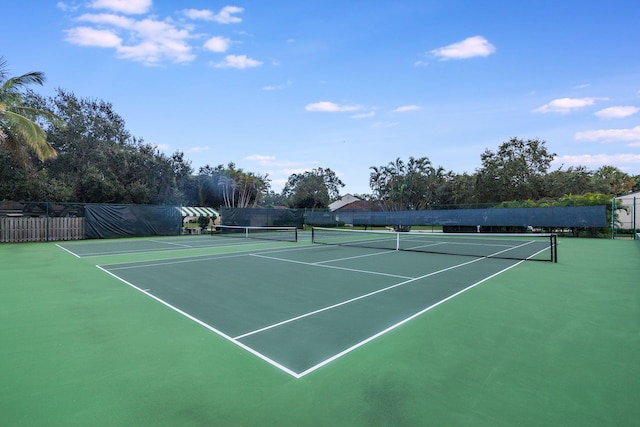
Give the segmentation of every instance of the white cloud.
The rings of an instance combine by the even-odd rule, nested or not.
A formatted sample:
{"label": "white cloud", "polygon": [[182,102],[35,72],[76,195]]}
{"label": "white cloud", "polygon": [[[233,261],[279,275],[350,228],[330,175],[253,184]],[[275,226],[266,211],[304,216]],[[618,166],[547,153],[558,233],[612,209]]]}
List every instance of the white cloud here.
{"label": "white cloud", "polygon": [[374,112],[376,111],[372,111],[364,113],[356,114],[355,114],[349,117],[356,119],[360,119],[374,117],[376,113]]}
{"label": "white cloud", "polygon": [[[83,4],[85,8],[102,9],[105,13],[83,13],[73,19],[88,24],[66,30],[66,41],[80,46],[103,47],[114,48],[117,57],[143,63],[147,65],[157,65],[163,62],[185,63],[195,60],[193,40],[200,39],[201,35],[195,33],[194,23],[175,20],[170,17],[162,18],[149,14],[152,7],[152,0],[89,0]],[[217,14],[207,10],[189,9],[185,10],[181,13],[195,20],[207,20],[226,24],[241,22],[237,15],[245,9],[234,6],[225,6]],[[246,68],[260,66],[262,62],[243,56],[230,55],[214,66],[224,68]],[[220,53],[228,51],[232,42],[226,37],[211,37],[204,42],[203,49]],[[66,11],[72,11],[71,7],[64,2],[60,2],[57,7]],[[148,14],[140,18],[126,16],[134,14]]]}
{"label": "white cloud", "polygon": [[230,43],[230,39],[223,37],[218,36],[208,39],[204,44],[204,48],[213,52],[221,53],[225,52],[229,49]]}
{"label": "white cloud", "polygon": [[89,7],[99,9],[106,9],[127,14],[142,14],[148,12],[151,7],[152,0],[94,0],[88,4]]}
{"label": "white cloud", "polygon": [[71,5],[61,1],[56,4],[56,7],[60,9],[65,12],[72,12],[77,10],[79,6]]}
{"label": "white cloud", "polygon": [[205,20],[212,21],[214,14],[212,11],[204,9],[203,10],[195,9],[187,9],[183,10],[183,14],[189,18],[195,20]]}
{"label": "white cloud", "polygon": [[76,27],[66,31],[67,36],[66,39],[70,43],[82,46],[105,47],[112,47],[116,48],[121,46],[122,41],[123,40],[110,30],[100,30],[88,27]]}
{"label": "white cloud", "polygon": [[632,142],[634,145],[640,141],[640,126],[629,129],[618,129],[596,130],[579,132],[574,135],[574,139],[578,141],[601,142]]}
{"label": "white cloud", "polygon": [[233,6],[224,6],[219,13],[214,16],[214,21],[224,24],[234,23],[238,23],[242,21],[242,19],[232,15],[243,12],[244,8]]}
{"label": "white cloud", "polygon": [[596,101],[605,98],[590,98],[564,98],[556,99],[532,111],[543,113],[548,113],[552,112],[564,114],[569,113],[574,110],[594,105]]}
{"label": "white cloud", "polygon": [[462,41],[445,46],[431,51],[431,54],[443,60],[458,59],[465,59],[480,56],[485,57],[495,52],[496,48],[486,39],[482,36],[473,36]]}
{"label": "white cloud", "polygon": [[227,55],[223,61],[212,66],[219,68],[233,68],[240,69],[253,68],[262,65],[262,62],[251,58],[249,58],[245,55]]}
{"label": "white cloud", "polygon": [[164,60],[168,60],[179,63],[192,61],[196,57],[191,52],[192,48],[186,41],[191,37],[188,30],[180,29],[169,23],[150,19],[146,19],[136,22],[133,29],[136,39],[141,41],[136,44],[119,47],[118,52],[119,56],[137,61],[142,62],[148,65],[153,65]]}
{"label": "white cloud", "polygon": [[262,90],[267,91],[283,90],[293,84],[293,82],[289,80],[289,81],[279,85],[268,85],[263,87]]}
{"label": "white cloud", "polygon": [[135,25],[136,21],[130,18],[119,15],[113,14],[108,14],[84,14],[77,18],[78,21],[88,22],[96,24],[101,24],[109,26],[113,26],[125,29],[132,29]]}
{"label": "white cloud", "polygon": [[67,41],[80,46],[111,47],[115,49],[118,57],[132,60],[149,65],[156,65],[164,60],[178,63],[191,61],[196,58],[188,42],[192,37],[188,29],[180,28],[170,21],[161,21],[149,18],[137,20],[117,14],[104,13],[100,14],[84,14],[75,19],[95,25],[91,27],[78,27],[67,30]]}
{"label": "white cloud", "polygon": [[619,166],[629,164],[640,164],[640,154],[583,154],[579,155],[565,155],[556,157],[552,163],[556,165],[577,166],[581,165],[586,166],[591,166],[614,165]]}
{"label": "white cloud", "polygon": [[320,102],[309,104],[305,107],[305,111],[316,112],[347,112],[360,110],[363,108],[358,105],[339,105],[332,102],[323,101]]}
{"label": "white cloud", "polygon": [[216,14],[209,10],[189,9],[184,10],[183,14],[189,18],[195,20],[201,20],[212,21],[224,24],[240,23],[242,19],[233,15],[243,12],[244,8],[233,6],[225,6]]}
{"label": "white cloud", "polygon": [[394,112],[400,113],[418,110],[422,109],[422,107],[417,105],[407,105],[405,106],[401,106],[395,109]]}
{"label": "white cloud", "polygon": [[596,112],[595,115],[603,119],[613,119],[624,118],[632,115],[637,113],[640,109],[640,108],[633,106],[616,106],[612,107],[606,108]]}

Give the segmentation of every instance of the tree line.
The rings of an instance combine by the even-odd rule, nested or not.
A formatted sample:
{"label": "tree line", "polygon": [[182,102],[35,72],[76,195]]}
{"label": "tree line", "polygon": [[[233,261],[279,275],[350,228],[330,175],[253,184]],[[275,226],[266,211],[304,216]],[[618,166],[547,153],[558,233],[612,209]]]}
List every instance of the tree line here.
{"label": "tree line", "polygon": [[406,162],[399,158],[389,164],[371,168],[370,185],[374,194],[365,196],[384,204],[385,208],[402,210],[421,209],[434,205],[498,203],[508,201],[559,199],[569,195],[600,194],[617,196],[640,190],[640,175],[632,176],[613,166],[603,166],[594,171],[581,166],[550,170],[550,165],[556,154],[548,151],[545,141],[537,139],[523,140],[515,137],[503,143],[495,152],[488,149],[481,154],[481,166],[472,174],[458,174],[433,165],[427,157],[415,158],[411,157]]}
{"label": "tree line", "polygon": [[[220,207],[286,206],[300,208],[324,208],[339,197],[344,184],[333,170],[321,167],[299,174],[292,174],[280,194],[273,191],[268,175],[242,170],[232,162],[215,166],[205,165],[196,172],[180,150],[166,156],[155,146],[133,136],[126,128],[124,120],[107,101],[78,97],[72,92],[60,89],[51,97],[43,97],[25,87],[34,84],[43,85],[44,75],[38,71],[9,78],[4,59],[0,58],[0,200],[94,203],[175,204]],[[503,143],[495,152],[488,149],[481,154],[481,167],[471,174],[459,174],[434,165],[426,156],[405,160],[398,158],[385,165],[371,167],[369,181],[371,193],[355,195],[390,210],[423,209],[433,205],[501,202],[515,200],[557,199],[569,194],[599,193],[609,195],[620,195],[640,190],[640,175],[630,176],[614,166],[604,166],[594,171],[581,166],[549,170],[556,153],[549,152],[545,141],[537,139],[523,140],[515,137]]]}

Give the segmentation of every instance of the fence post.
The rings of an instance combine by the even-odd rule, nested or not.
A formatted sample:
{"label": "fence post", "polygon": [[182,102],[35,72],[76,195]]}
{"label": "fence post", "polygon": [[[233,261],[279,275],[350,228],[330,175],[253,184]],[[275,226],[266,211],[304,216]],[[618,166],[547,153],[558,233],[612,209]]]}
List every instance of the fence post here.
{"label": "fence post", "polygon": [[45,213],[46,217],[45,230],[45,241],[49,241],[49,205],[48,201],[45,205]]}
{"label": "fence post", "polygon": [[612,239],[615,239],[615,223],[616,205],[616,197],[612,198],[612,203],[611,210],[612,208],[611,215],[611,227]]}
{"label": "fence post", "polygon": [[633,214],[633,225],[634,237],[635,239],[638,235],[637,230],[638,223],[637,225],[637,207],[636,198],[634,195],[633,202],[633,210],[632,208]]}

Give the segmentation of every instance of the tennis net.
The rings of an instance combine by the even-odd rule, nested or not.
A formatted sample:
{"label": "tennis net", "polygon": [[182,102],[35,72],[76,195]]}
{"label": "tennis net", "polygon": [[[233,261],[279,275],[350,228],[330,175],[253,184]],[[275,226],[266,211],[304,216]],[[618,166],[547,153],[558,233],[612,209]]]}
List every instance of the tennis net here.
{"label": "tennis net", "polygon": [[487,234],[477,233],[473,234],[451,233],[371,231],[314,227],[312,231],[312,243],[321,244],[421,252],[507,259],[548,261],[557,262],[557,238],[555,234]]}
{"label": "tennis net", "polygon": [[241,226],[221,225],[216,227],[217,234],[223,236],[238,237],[258,239],[269,240],[284,241],[297,242],[297,227],[269,227],[247,226]]}

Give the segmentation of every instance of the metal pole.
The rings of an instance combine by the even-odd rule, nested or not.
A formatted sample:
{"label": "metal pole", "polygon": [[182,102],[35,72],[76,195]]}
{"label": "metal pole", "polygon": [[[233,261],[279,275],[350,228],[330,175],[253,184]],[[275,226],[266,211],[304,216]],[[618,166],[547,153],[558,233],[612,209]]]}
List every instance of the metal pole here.
{"label": "metal pole", "polygon": [[611,222],[611,227],[612,239],[615,239],[615,219],[614,221],[615,215],[615,211],[616,201],[615,197],[613,198],[612,199],[612,203]]}
{"label": "metal pole", "polygon": [[45,227],[45,232],[46,236],[45,237],[45,241],[49,241],[49,202],[46,202],[45,206],[46,206],[45,212],[46,216]]}
{"label": "metal pole", "polygon": [[637,230],[637,207],[636,198],[634,195],[633,202],[633,223],[634,239],[637,238],[638,235]]}

